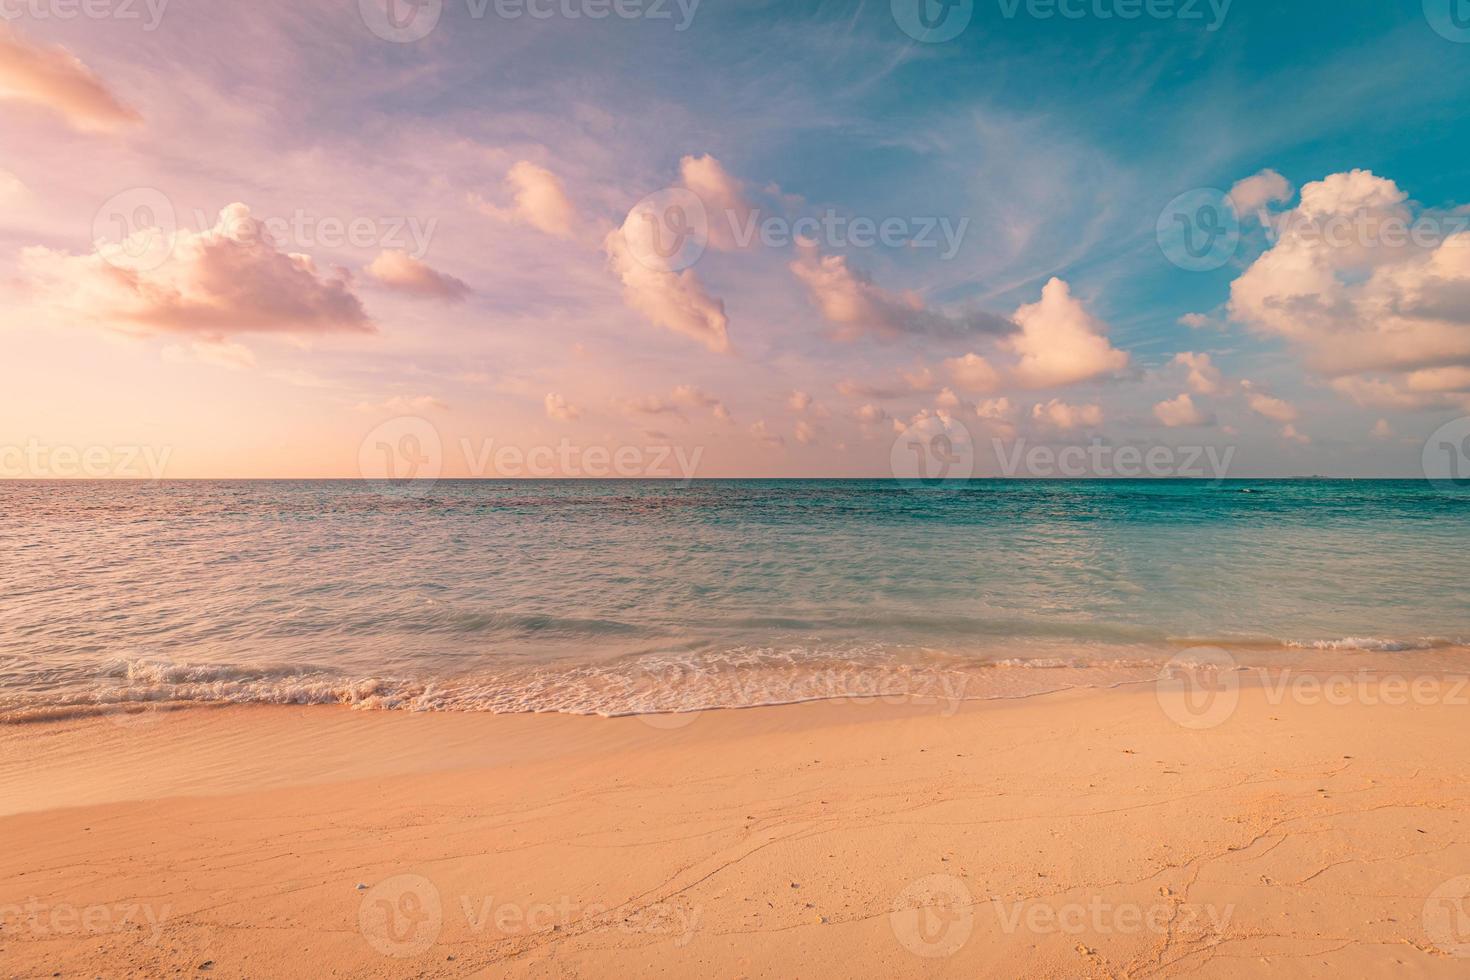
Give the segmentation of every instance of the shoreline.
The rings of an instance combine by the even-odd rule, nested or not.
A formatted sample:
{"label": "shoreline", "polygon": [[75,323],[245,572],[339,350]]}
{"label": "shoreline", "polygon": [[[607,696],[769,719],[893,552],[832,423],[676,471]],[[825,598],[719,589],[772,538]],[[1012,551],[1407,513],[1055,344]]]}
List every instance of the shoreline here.
{"label": "shoreline", "polygon": [[1130,976],[1353,975],[1462,976],[1467,966],[1440,891],[1470,872],[1470,750],[1461,743],[1465,709],[1457,705],[1272,701],[1266,689],[1244,683],[1223,718],[1141,690],[1088,690],[964,704],[947,716],[930,705],[833,702],[610,719],[580,716],[334,711],[321,707],[239,706],[0,728],[0,832],[13,845],[0,855],[0,957],[14,976],[153,974],[206,969],[215,976],[625,975],[819,976],[878,970],[886,975]]}

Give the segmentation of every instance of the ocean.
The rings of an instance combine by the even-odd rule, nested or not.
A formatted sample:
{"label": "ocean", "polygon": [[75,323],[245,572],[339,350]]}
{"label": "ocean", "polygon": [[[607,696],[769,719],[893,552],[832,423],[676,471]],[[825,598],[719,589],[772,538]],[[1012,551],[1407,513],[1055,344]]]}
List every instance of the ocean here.
{"label": "ocean", "polygon": [[340,704],[364,709],[542,711],[621,715],[850,697],[990,698],[1147,681],[1172,659],[1203,646],[1225,651],[1240,663],[1337,669],[1464,668],[1470,633],[1470,493],[1420,481],[980,481],[928,489],[887,481],[441,481],[427,488],[344,481],[0,482],[0,721],[116,711],[143,704],[241,703]]}

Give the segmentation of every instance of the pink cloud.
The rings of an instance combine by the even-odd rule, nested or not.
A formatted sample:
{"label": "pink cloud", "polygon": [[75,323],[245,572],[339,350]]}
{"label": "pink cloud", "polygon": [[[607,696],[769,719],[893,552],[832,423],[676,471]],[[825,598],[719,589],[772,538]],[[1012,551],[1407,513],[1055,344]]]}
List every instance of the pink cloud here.
{"label": "pink cloud", "polygon": [[1064,386],[1115,374],[1127,367],[1130,355],[1113,347],[1107,339],[1105,325],[1088,313],[1080,301],[1073,297],[1067,282],[1054,277],[1044,287],[1039,302],[1020,307],[1013,316],[1021,329],[1019,334],[1002,341],[1002,346],[1019,355],[1019,362],[1012,371],[1015,379],[1025,387],[1036,388]]}
{"label": "pink cloud", "polygon": [[891,339],[908,334],[951,336],[980,332],[996,333],[1011,329],[1011,324],[1003,319],[986,314],[951,315],[927,308],[920,296],[913,292],[896,294],[883,289],[866,276],[850,268],[845,257],[840,255],[821,255],[816,247],[808,243],[799,247],[797,257],[789,267],[794,276],[806,286],[810,298],[826,321],[836,326],[835,336],[842,340],[852,340],[865,335]]}
{"label": "pink cloud", "polygon": [[546,234],[564,238],[575,238],[580,221],[559,177],[547,169],[528,161],[519,161],[511,167],[506,176],[505,182],[514,203],[510,208],[502,208],[475,195],[470,199],[482,212],[498,220],[524,223]]}
{"label": "pink cloud", "polygon": [[36,246],[22,250],[22,267],[36,287],[61,308],[117,329],[193,333],[219,338],[232,333],[257,332],[300,333],[373,332],[375,328],[352,289],[351,276],[344,268],[323,275],[309,256],[281,252],[246,205],[236,203],[222,210],[215,227],[198,233],[181,231],[160,244],[167,257],[158,263],[160,240],[157,229],[143,229],[121,244],[103,244],[91,255],[75,255]]}
{"label": "pink cloud", "polygon": [[1097,427],[1103,423],[1103,413],[1101,407],[1095,404],[1076,405],[1068,404],[1056,398],[1044,404],[1038,404],[1033,407],[1032,416],[1035,420],[1046,423],[1058,429],[1067,430],[1083,427]]}
{"label": "pink cloud", "polygon": [[[1436,238],[1435,224],[1416,217],[1405,192],[1392,181],[1362,170],[1334,174],[1303,187],[1297,207],[1275,219],[1280,231],[1274,243],[1232,284],[1229,308],[1232,318],[1258,333],[1284,339],[1302,356],[1309,369],[1332,378],[1332,386],[1354,398],[1379,404],[1447,406],[1470,402],[1470,383],[1446,386],[1433,393],[1413,386],[1408,379],[1418,371],[1470,367],[1470,231]],[[1450,232],[1458,225],[1447,223],[1441,227]]]}
{"label": "pink cloud", "polygon": [[1295,406],[1286,401],[1256,390],[1249,381],[1241,383],[1245,390],[1247,403],[1252,410],[1263,417],[1282,423],[1292,423],[1298,419],[1300,413]]}
{"label": "pink cloud", "polygon": [[974,393],[987,393],[996,389],[1000,383],[1000,373],[983,357],[974,353],[968,353],[960,357],[945,360],[944,365],[953,380],[964,390]]}
{"label": "pink cloud", "polygon": [[1173,359],[1172,363],[1186,368],[1188,372],[1187,380],[1190,388],[1195,394],[1206,395],[1216,395],[1224,392],[1224,383],[1221,373],[1213,364],[1210,355],[1205,353],[1182,352]]}
{"label": "pink cloud", "polygon": [[625,302],[655,325],[700,342],[714,353],[729,353],[728,321],[723,301],[709,295],[692,269],[673,271],[644,262],[630,246],[626,234],[635,218],[631,213],[623,228],[610,232],[604,240],[610,266],[623,282]]}
{"label": "pink cloud", "polygon": [[680,166],[681,180],[685,188],[696,194],[705,205],[710,247],[726,251],[737,248],[736,229],[748,224],[751,214],[751,207],[746,199],[742,183],[727,172],[716,158],[708,155],[683,157]]}
{"label": "pink cloud", "polygon": [[1175,398],[1158,403],[1153,407],[1153,414],[1164,426],[1172,428],[1179,427],[1201,426],[1208,423],[1208,417],[1196,406],[1188,393],[1182,393]]}
{"label": "pink cloud", "polygon": [[139,122],[141,118],[136,111],[122,103],[98,76],[63,47],[42,47],[28,43],[10,26],[0,23],[0,98],[43,106],[60,114],[77,129],[107,131]]}
{"label": "pink cloud", "polygon": [[415,296],[442,300],[450,303],[463,301],[471,292],[469,286],[458,278],[439,272],[402,250],[385,250],[379,254],[367,270],[368,274],[389,289]]}

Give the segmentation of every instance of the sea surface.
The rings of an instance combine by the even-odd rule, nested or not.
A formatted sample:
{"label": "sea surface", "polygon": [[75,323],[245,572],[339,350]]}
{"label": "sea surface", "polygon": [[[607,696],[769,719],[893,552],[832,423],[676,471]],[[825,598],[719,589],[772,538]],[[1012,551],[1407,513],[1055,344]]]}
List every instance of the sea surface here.
{"label": "sea surface", "polygon": [[345,481],[0,482],[0,719],[11,721],[122,710],[133,704],[244,702],[340,704],[369,709],[654,713],[857,696],[959,698],[1016,697],[1069,686],[1108,686],[1156,678],[1162,665],[1201,646],[1222,649],[1242,663],[1349,670],[1414,665],[1454,671],[1470,667],[1470,496],[1420,481],[988,481],[931,489],[881,481],[442,481],[427,489]]}

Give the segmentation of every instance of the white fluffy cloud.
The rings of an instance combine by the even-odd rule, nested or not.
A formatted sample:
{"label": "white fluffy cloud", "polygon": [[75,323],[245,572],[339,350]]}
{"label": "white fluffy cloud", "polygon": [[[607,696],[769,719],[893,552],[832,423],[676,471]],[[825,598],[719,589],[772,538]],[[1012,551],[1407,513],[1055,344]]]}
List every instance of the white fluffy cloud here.
{"label": "white fluffy cloud", "polygon": [[1208,423],[1208,417],[1196,406],[1189,393],[1182,393],[1175,398],[1158,403],[1153,407],[1153,414],[1164,425],[1171,428],[1178,427],[1200,426]]}
{"label": "white fluffy cloud", "polygon": [[1362,170],[1334,174],[1303,187],[1297,207],[1272,219],[1279,232],[1274,243],[1231,285],[1230,316],[1260,334],[1282,338],[1303,356],[1308,369],[1331,378],[1335,389],[1367,403],[1426,407],[1470,405],[1470,385],[1463,374],[1430,375],[1442,386],[1428,391],[1421,372],[1470,367],[1470,231],[1456,231],[1465,223],[1461,217],[1415,214],[1405,194],[1394,182]]}
{"label": "white fluffy cloud", "polygon": [[965,391],[978,394],[993,392],[1001,383],[1000,373],[984,357],[972,352],[959,357],[949,359],[944,362],[944,366],[955,383]]}
{"label": "white fluffy cloud", "polygon": [[1195,394],[1206,395],[1218,395],[1224,391],[1224,382],[1220,371],[1213,364],[1210,355],[1205,353],[1183,352],[1175,356],[1172,363],[1186,368],[1188,373],[1187,379],[1190,388]]}
{"label": "white fluffy cloud", "polygon": [[1233,185],[1229,193],[1230,201],[1236,213],[1242,218],[1256,215],[1269,204],[1289,201],[1293,191],[1292,185],[1279,173],[1270,169],[1265,169],[1260,172]]}
{"label": "white fluffy cloud", "polygon": [[62,47],[43,47],[26,42],[10,25],[0,22],[0,99],[39,105],[57,112],[76,128],[86,130],[111,130],[140,121],[138,113],[121,102],[101,79],[71,53]]}
{"label": "white fluffy cloud", "polygon": [[685,188],[696,194],[704,204],[708,231],[708,244],[715,249],[728,251],[737,247],[736,229],[747,226],[752,209],[746,198],[742,183],[727,172],[718,159],[710,155],[682,157],[680,168],[681,180]]}
{"label": "white fluffy cloud", "polygon": [[448,302],[459,302],[465,299],[472,290],[461,280],[433,269],[425,263],[400,250],[386,250],[381,252],[368,268],[368,274],[389,289],[420,297],[438,299]]}
{"label": "white fluffy cloud", "polygon": [[1095,404],[1075,405],[1069,404],[1057,399],[1053,399],[1046,403],[1034,405],[1032,413],[1033,419],[1063,430],[1086,427],[1096,427],[1101,425],[1104,417],[1101,407]]}
{"label": "white fluffy cloud", "polygon": [[[717,353],[729,353],[728,321],[723,301],[710,295],[691,268],[676,272],[643,262],[628,244],[626,225],[607,234],[604,244],[611,268],[622,279],[625,300],[629,306],[644,315],[655,325],[701,342],[710,350]],[[628,223],[635,218],[630,214]]]}
{"label": "white fluffy cloud", "polygon": [[1045,285],[1039,302],[1018,308],[1013,318],[1020,327],[1019,333],[1002,341],[1002,345],[1020,356],[1012,375],[1021,385],[1031,388],[1059,387],[1115,374],[1127,367],[1130,358],[1126,352],[1113,348],[1106,336],[1106,327],[1086,311],[1082,303],[1073,297],[1066,282],[1054,277]]}
{"label": "white fluffy cloud", "polygon": [[[35,246],[22,251],[22,268],[39,292],[56,307],[127,332],[172,331],[216,337],[245,332],[311,333],[346,331],[370,332],[375,329],[352,289],[351,276],[344,268],[322,273],[309,256],[280,251],[246,205],[235,203],[222,210],[215,227],[195,234],[184,230],[165,240],[156,229],[141,229],[123,243],[102,245],[91,255],[75,255]],[[162,264],[142,260],[156,256],[160,248],[168,253]]]}
{"label": "white fluffy cloud", "polygon": [[1282,423],[1292,423],[1298,420],[1300,416],[1298,409],[1290,403],[1254,389],[1250,382],[1243,382],[1247,403],[1252,410],[1263,417]]}
{"label": "white fluffy cloud", "polygon": [[507,173],[505,182],[513,201],[511,208],[503,208],[477,197],[471,198],[482,212],[499,220],[521,222],[547,234],[564,238],[575,238],[579,224],[579,219],[559,177],[547,169],[528,161],[518,161]]}

